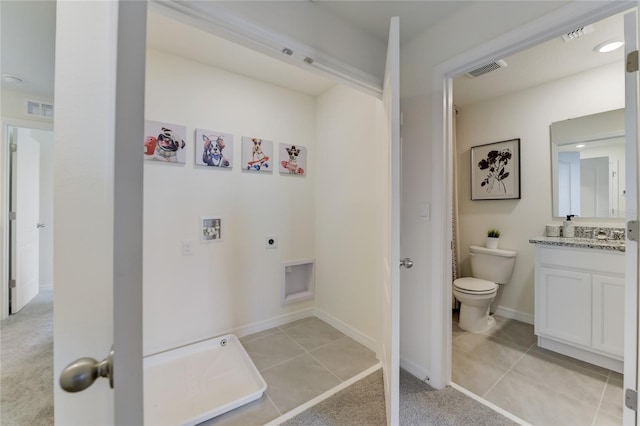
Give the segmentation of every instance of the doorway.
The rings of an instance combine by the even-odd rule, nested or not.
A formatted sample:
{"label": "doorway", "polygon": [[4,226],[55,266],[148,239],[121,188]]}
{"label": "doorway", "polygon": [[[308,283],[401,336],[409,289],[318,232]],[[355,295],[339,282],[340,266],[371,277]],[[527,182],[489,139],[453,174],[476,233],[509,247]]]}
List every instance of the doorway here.
{"label": "doorway", "polygon": [[[523,40],[517,49],[512,40],[508,41],[506,38],[501,40],[502,44],[502,48],[499,52],[495,51],[488,55],[484,52],[476,57],[474,61],[470,61],[468,56],[464,58],[458,58],[460,67],[452,65],[457,61],[452,61],[446,66],[450,69],[456,69],[455,73],[450,74],[452,77],[472,69],[484,61],[502,59],[492,55],[503,55],[508,56],[504,53],[509,50],[513,51],[528,47]],[[446,137],[442,139],[448,141],[443,148],[443,152],[448,161],[455,162],[462,165],[462,167],[468,167],[469,162],[467,157],[466,161],[459,162],[459,157],[454,157],[455,154],[452,154],[452,145],[446,145],[451,143],[452,135],[454,131],[454,121],[452,112],[453,108],[452,103],[448,103],[443,112],[443,120],[440,124],[436,119],[436,134],[441,130]],[[582,14],[580,20],[578,20],[568,14],[564,18],[565,23],[562,25],[567,29],[570,24],[580,26],[620,12],[621,11],[611,7],[607,10],[601,9],[597,11],[592,11]],[[450,345],[451,341],[449,324],[451,324],[451,315],[446,315],[443,319],[445,326],[445,337],[446,345]],[[450,288],[445,283],[445,292],[439,302],[451,307]],[[451,94],[454,88],[454,84],[452,80],[447,80],[445,77],[444,94]],[[449,194],[443,202],[447,205],[451,205],[450,201],[453,195]],[[567,31],[563,31],[562,28],[554,28],[554,32],[559,35]],[[535,159],[528,157],[533,164],[537,164]],[[449,239],[445,234],[443,242],[448,242]],[[483,141],[483,143],[494,142],[501,140],[499,139],[492,141]],[[530,321],[525,318],[525,322],[533,322],[532,314]],[[466,250],[464,243],[460,250]],[[502,208],[508,210],[504,202]],[[443,265],[449,266],[451,264],[447,262]],[[447,349],[445,347],[442,352],[446,353]],[[532,235],[540,234],[541,230],[537,230],[537,234]],[[445,369],[445,375],[450,374]],[[480,49],[474,52],[479,54]],[[629,316],[627,316],[627,324],[629,321]],[[476,141],[476,144],[480,144],[480,141]],[[451,228],[444,232],[450,232]],[[632,328],[635,328],[635,324],[632,324]],[[444,282],[448,281],[446,276]],[[442,126],[439,130],[437,126]],[[548,146],[547,148],[547,158],[548,156]],[[438,354],[443,353],[438,350]],[[543,37],[548,39],[548,36]],[[436,177],[439,174],[435,173]],[[445,164],[452,164],[445,162]],[[442,270],[445,271],[444,266]],[[540,30],[538,28],[536,32]],[[508,139],[506,137],[502,139]],[[510,207],[514,207],[512,204]],[[551,213],[549,211],[547,215]]]}
{"label": "doorway", "polygon": [[42,290],[53,290],[53,238],[51,226],[53,213],[52,192],[52,169],[53,132],[48,129],[42,129],[8,124],[6,130],[8,145],[8,175],[7,186],[3,188],[8,200],[7,218],[10,220],[7,227],[9,240],[8,249],[8,297],[3,300],[4,309],[11,315],[17,313]]}

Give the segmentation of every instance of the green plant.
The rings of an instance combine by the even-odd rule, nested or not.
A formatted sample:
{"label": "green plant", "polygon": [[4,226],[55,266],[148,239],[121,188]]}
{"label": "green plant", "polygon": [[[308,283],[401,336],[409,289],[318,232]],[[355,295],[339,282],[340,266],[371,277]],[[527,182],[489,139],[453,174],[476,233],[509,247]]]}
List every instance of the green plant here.
{"label": "green plant", "polygon": [[500,236],[500,231],[497,229],[489,229],[487,233],[487,236],[491,238],[499,238]]}

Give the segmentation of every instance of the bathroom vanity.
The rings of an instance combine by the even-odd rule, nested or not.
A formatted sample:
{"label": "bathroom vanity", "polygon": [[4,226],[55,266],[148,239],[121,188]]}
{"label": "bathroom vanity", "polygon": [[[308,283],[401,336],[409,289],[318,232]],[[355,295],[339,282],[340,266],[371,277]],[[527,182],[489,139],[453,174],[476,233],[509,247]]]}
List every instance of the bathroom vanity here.
{"label": "bathroom vanity", "polygon": [[538,346],[622,373],[623,369],[624,335],[624,240],[601,240],[582,238],[541,237],[529,240],[536,245],[535,270],[535,333],[538,337]]}

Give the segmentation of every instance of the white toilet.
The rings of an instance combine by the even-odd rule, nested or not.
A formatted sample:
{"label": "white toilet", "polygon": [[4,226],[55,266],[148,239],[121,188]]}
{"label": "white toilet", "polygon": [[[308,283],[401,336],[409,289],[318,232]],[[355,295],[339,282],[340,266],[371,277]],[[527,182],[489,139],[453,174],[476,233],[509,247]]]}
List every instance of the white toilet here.
{"label": "white toilet", "polygon": [[507,284],[511,278],[516,256],[516,251],[497,249],[492,249],[476,246],[470,246],[470,254],[471,270],[473,277],[468,277],[456,279],[453,284],[453,294],[460,303],[459,325],[462,329],[472,332],[483,332],[495,324],[495,319],[489,315],[489,308],[496,296],[499,284]]}

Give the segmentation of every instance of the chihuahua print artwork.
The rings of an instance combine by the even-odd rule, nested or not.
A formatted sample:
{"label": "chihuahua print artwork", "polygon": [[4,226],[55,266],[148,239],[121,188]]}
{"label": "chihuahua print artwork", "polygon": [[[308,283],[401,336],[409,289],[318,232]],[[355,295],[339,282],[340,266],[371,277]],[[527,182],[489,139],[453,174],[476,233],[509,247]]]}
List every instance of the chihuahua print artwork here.
{"label": "chihuahua print artwork", "polygon": [[279,146],[279,150],[280,166],[279,170],[280,174],[304,175],[306,168],[306,148],[298,145],[281,144]]}
{"label": "chihuahua print artwork", "polygon": [[274,142],[253,137],[242,137],[242,162],[243,168],[250,171],[265,172],[272,172],[273,152],[273,143]]}
{"label": "chihuahua print artwork", "polygon": [[186,161],[185,139],[186,129],[184,126],[147,120],[145,124],[144,159],[184,164]]}
{"label": "chihuahua print artwork", "polygon": [[233,168],[233,135],[219,132],[200,129],[196,129],[196,137],[195,164],[199,165],[222,168]]}

